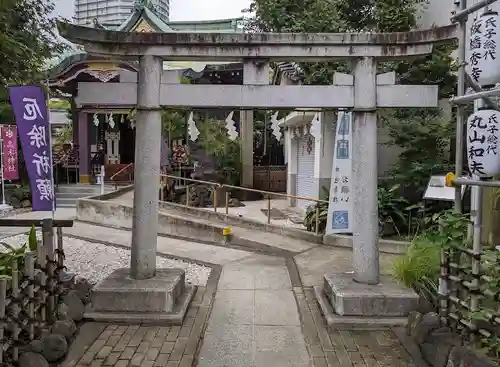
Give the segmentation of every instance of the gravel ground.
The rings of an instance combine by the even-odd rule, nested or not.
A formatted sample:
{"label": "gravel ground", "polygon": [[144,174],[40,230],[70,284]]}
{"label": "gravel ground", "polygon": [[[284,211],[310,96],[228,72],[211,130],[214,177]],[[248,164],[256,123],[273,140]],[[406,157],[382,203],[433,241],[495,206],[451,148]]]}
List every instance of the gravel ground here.
{"label": "gravel ground", "polygon": [[[96,283],[103,279],[115,269],[129,266],[130,260],[130,251],[126,249],[90,242],[68,237],[64,237],[64,249],[66,258],[65,263],[69,271],[73,272],[78,276],[86,278],[89,282]],[[195,285],[205,285],[212,269],[193,263],[161,257],[157,256],[157,266],[161,268],[174,267],[186,270],[186,281]],[[1,239],[1,241],[13,246],[20,246],[27,242],[27,236],[24,234],[14,236]],[[36,235],[40,238],[40,232]]]}
{"label": "gravel ground", "polygon": [[13,209],[9,211],[0,211],[0,218],[5,218],[12,217],[17,215],[26,213],[31,211],[31,208],[19,208],[17,209]]}

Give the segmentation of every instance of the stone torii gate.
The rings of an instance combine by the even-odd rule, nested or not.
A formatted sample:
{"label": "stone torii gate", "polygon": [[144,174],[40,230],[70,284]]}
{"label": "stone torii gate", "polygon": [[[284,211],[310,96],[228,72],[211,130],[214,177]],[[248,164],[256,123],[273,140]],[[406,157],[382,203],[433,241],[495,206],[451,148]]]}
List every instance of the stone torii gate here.
{"label": "stone torii gate", "polygon": [[[396,85],[394,73],[377,75],[377,62],[421,56],[430,54],[434,43],[452,39],[455,35],[455,26],[403,33],[381,34],[291,34],[126,33],[77,26],[59,22],[59,33],[71,42],[83,45],[88,53],[139,60],[138,82],[101,84],[99,88],[91,88],[85,83],[79,83],[77,105],[81,107],[99,104],[104,107],[115,105],[137,107],[135,167],[135,182],[131,269],[130,274],[133,279],[153,279],[156,275],[156,243],[158,216],[158,177],[160,166],[161,106],[171,107],[257,109],[351,109],[354,115],[353,140],[354,233],[353,242],[353,262],[354,278],[339,274],[325,276],[325,290],[339,315],[373,315],[350,305],[344,296],[347,291],[375,294],[369,290],[376,286],[378,294],[385,284],[379,284],[378,216],[377,189],[377,108],[437,107],[438,86]],[[269,63],[273,61],[331,61],[341,59],[353,62],[353,75],[337,74],[335,85],[310,86],[269,85]],[[162,72],[162,60],[189,60],[231,61],[244,62],[244,85],[190,85],[180,84]],[[385,313],[389,316],[402,316],[408,309],[393,309]],[[401,291],[394,292],[392,283],[383,297],[400,296]],[[408,298],[414,301],[414,294],[408,293]]]}

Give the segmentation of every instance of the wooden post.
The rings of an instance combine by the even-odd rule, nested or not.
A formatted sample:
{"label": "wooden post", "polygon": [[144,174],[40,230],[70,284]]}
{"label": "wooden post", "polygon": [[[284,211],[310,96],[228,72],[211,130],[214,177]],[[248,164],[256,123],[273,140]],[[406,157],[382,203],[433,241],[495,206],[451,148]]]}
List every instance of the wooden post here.
{"label": "wooden post", "polygon": [[[65,258],[64,257],[63,236],[63,231],[61,227],[56,228],[57,249],[57,269],[60,269],[59,270],[64,268],[64,262]],[[59,295],[56,295],[55,301],[56,309],[59,304]],[[57,308],[55,311],[57,317]],[[60,279],[56,279],[57,283]],[[59,276],[59,272],[57,275]]]}
{"label": "wooden post", "polygon": [[213,188],[213,192],[212,196],[214,212],[217,213],[217,188],[215,185]]}
{"label": "wooden post", "polygon": [[[46,281],[46,273],[43,271],[39,271],[38,274],[40,287],[38,291],[38,296],[40,304],[40,309],[41,321],[43,324],[46,320],[46,293],[45,289]],[[37,265],[39,269],[44,269],[46,264],[46,254],[45,249],[42,242],[38,242],[37,251]]]}
{"label": "wooden post", "polygon": [[[20,295],[19,286],[19,280],[18,261],[16,258],[12,263],[12,276],[11,280],[12,292],[12,297],[17,300],[19,299],[19,293]],[[19,334],[21,330],[15,321],[12,325],[12,358],[14,362],[18,361],[19,356],[18,341]],[[21,312],[21,306],[15,303],[13,314],[14,318],[17,318]]]}
{"label": "wooden post", "polygon": [[[6,314],[7,288],[7,279],[2,278],[4,279],[0,279],[0,319],[4,319]],[[2,320],[2,322],[0,322],[0,339],[3,340],[4,336],[5,324]],[[4,360],[3,359],[3,353],[5,345],[1,343],[0,348],[0,364],[3,364]]]}
{"label": "wooden post", "polygon": [[[25,274],[28,279],[29,283],[27,287],[27,295],[30,300],[28,304],[28,317],[33,321],[35,317],[34,306],[34,302],[33,300],[35,295],[34,292],[35,270],[35,260],[34,255],[31,251],[25,255]],[[31,321],[28,325],[29,340],[34,340],[34,325]]]}
{"label": "wooden post", "polygon": [[55,299],[54,294],[55,284],[55,274],[54,251],[54,244],[53,223],[52,219],[44,219],[42,222],[42,236],[43,246],[45,250],[46,260],[46,268],[48,280],[47,284],[48,302],[46,311],[47,313],[47,320],[50,324],[54,321],[55,309]]}
{"label": "wooden post", "polygon": [[267,219],[268,224],[271,224],[271,197],[272,196],[268,195],[268,203],[267,207],[268,211],[267,213],[267,217],[268,221]]}

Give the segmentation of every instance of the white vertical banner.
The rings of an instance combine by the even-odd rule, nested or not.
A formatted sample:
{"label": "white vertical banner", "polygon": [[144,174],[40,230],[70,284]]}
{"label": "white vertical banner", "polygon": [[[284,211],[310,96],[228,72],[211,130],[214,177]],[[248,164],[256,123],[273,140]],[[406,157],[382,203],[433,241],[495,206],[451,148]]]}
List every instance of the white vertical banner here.
{"label": "white vertical banner", "polygon": [[343,233],[353,233],[352,225],[353,203],[350,194],[352,190],[352,154],[353,150],[352,143],[352,135],[353,119],[352,112],[339,111],[338,113],[333,162],[330,191],[328,212],[326,234]]}

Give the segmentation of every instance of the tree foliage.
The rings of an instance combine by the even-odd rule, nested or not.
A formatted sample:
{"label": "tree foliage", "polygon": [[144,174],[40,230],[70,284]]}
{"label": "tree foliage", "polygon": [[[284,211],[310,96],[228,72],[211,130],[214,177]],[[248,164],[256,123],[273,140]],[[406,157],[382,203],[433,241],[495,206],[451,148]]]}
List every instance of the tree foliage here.
{"label": "tree foliage", "polygon": [[226,183],[233,184],[238,184],[240,177],[241,166],[240,153],[240,137],[233,141],[229,138],[226,127],[226,122],[215,118],[207,118],[196,123],[200,133],[198,141],[207,155],[212,156],[217,169],[224,177]]}
{"label": "tree foliage", "polygon": [[391,179],[400,183],[410,197],[411,202],[418,202],[423,195],[430,175],[451,171],[452,164],[449,158],[451,139],[454,135],[454,123],[448,119],[442,117],[438,109],[417,110],[413,109],[402,109],[404,110],[383,111],[379,112],[381,124],[386,128],[389,135],[389,144],[398,146],[402,149],[397,162],[390,172]]}
{"label": "tree foliage", "polygon": [[56,34],[55,18],[51,16],[54,7],[53,0],[0,0],[0,7],[0,123],[13,121],[10,109],[7,103],[6,86],[13,83],[41,82],[38,77],[50,58],[64,50],[67,46],[60,42]]}
{"label": "tree foliage", "polygon": [[[337,32],[402,32],[411,30],[417,26],[418,8],[424,5],[427,0],[252,0],[250,6],[246,11],[252,15],[248,18],[246,29],[251,32],[294,32],[298,33]],[[379,65],[381,71],[396,71],[399,76],[399,82],[411,84],[416,83],[437,84],[441,86],[440,92],[442,96],[449,96],[453,90],[455,79],[451,65],[450,54],[454,47],[453,43],[436,47],[433,54],[418,60],[393,62]],[[306,84],[331,84],[334,71],[345,72],[350,71],[350,65],[340,62],[328,63],[303,63],[302,66],[306,72],[305,79]]]}
{"label": "tree foliage", "polygon": [[[247,32],[293,32],[297,33],[338,32],[406,32],[417,28],[419,7],[425,6],[426,0],[252,0],[247,11],[250,15],[247,24]],[[409,204],[416,204],[421,200],[423,191],[431,174],[447,172],[450,166],[449,157],[450,143],[454,125],[442,118],[440,109],[400,109],[380,112],[380,125],[387,129],[390,138],[388,144],[399,146],[401,150],[397,163],[390,172],[387,185],[399,184]],[[392,61],[378,64],[379,72],[396,71],[398,84],[426,84],[439,85],[439,98],[448,98],[454,91],[456,82],[453,64],[450,55],[457,45],[452,42],[434,47],[433,54],[417,59]],[[331,85],[334,72],[352,72],[351,65],[345,62],[323,62],[319,63],[300,63],[305,73],[305,84]],[[409,223],[410,229],[414,225]]]}

